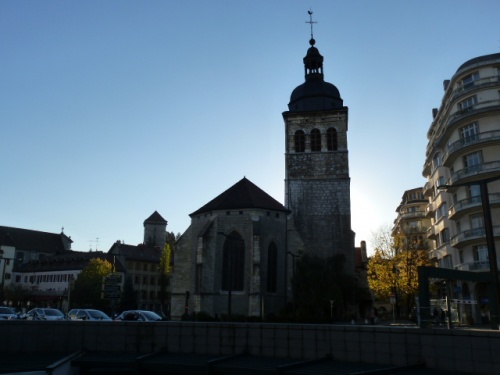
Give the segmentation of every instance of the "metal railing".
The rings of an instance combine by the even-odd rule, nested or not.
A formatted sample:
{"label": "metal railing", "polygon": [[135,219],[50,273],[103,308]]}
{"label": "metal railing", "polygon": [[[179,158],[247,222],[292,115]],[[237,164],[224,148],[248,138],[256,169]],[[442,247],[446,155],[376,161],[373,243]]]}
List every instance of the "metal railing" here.
{"label": "metal railing", "polygon": [[452,143],[447,147],[444,153],[443,158],[443,163],[445,163],[448,157],[453,153],[471,145],[475,144],[489,141],[500,140],[500,131],[490,131],[469,136]]}
{"label": "metal railing", "polygon": [[[482,261],[478,261],[468,262],[462,263],[455,266],[454,267],[455,270],[466,271],[478,271],[485,272],[490,270],[489,260],[480,260]],[[500,262],[499,265],[500,267]]]}
{"label": "metal railing", "polygon": [[[456,235],[451,238],[451,246],[455,246],[461,242],[477,239],[485,238],[485,227],[475,228],[467,230],[462,231]],[[495,237],[500,236],[500,226],[494,226],[493,229],[493,233]]]}
{"label": "metal railing", "polygon": [[452,185],[456,183],[460,180],[472,176],[487,173],[500,171],[500,161],[496,161],[492,162],[483,163],[475,165],[456,171],[451,177],[447,184],[448,185]]}

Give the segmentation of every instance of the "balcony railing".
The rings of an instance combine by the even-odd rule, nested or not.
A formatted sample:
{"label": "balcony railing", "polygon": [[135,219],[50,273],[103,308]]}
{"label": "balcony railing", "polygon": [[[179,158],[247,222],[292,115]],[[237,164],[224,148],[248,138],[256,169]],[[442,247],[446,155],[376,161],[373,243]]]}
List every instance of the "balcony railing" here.
{"label": "balcony railing", "polygon": [[479,205],[481,205],[481,196],[476,196],[461,200],[455,203],[454,205],[450,207],[449,212],[449,217],[452,218],[456,213],[465,209],[475,207]]}
{"label": "balcony railing", "polygon": [[453,92],[451,96],[451,100],[454,100],[458,96],[466,93],[478,88],[491,85],[498,84],[500,76],[496,75],[491,76],[478,79],[460,86],[456,88]]}
{"label": "balcony railing", "polygon": [[[461,211],[476,207],[481,206],[482,202],[481,200],[481,196],[473,196],[475,197],[470,197],[466,199],[461,200],[455,203],[449,210],[449,216],[452,220],[454,216]],[[491,205],[500,203],[500,193],[488,194],[490,206]]]}
{"label": "balcony railing", "polygon": [[490,141],[500,140],[500,131],[492,131],[490,132],[486,132],[473,135],[459,140],[449,145],[446,149],[443,156],[443,163],[445,163],[449,156],[455,152],[460,150],[466,147],[479,143]]}
{"label": "balcony railing", "polygon": [[445,132],[445,129],[455,122],[465,117],[469,116],[478,112],[478,111],[486,109],[490,107],[496,107],[500,106],[500,100],[496,99],[494,100],[482,101],[471,106],[455,112],[447,117],[444,117],[445,121],[432,125],[435,129],[437,136],[434,142],[429,142],[427,146],[426,155],[429,156],[432,149],[438,146]]}
{"label": "balcony railing", "polygon": [[457,171],[453,174],[448,182],[448,185],[452,185],[458,182],[463,179],[473,176],[478,175],[482,175],[487,173],[498,172],[500,171],[500,161],[495,161],[493,162],[483,163],[471,166]]}
{"label": "balcony railing", "polygon": [[399,217],[400,221],[402,219],[414,218],[425,217],[425,212],[424,210],[420,210],[418,211],[408,212],[400,214],[399,213]]}
{"label": "balcony railing", "polygon": [[[476,271],[485,272],[490,270],[490,265],[488,260],[484,260],[480,261],[476,261],[464,263],[459,264],[454,267],[455,270],[466,271]],[[498,265],[500,268],[500,263]]]}
{"label": "balcony railing", "polygon": [[[462,231],[451,238],[451,245],[455,247],[462,242],[485,238],[485,227],[477,228]],[[495,237],[500,235],[500,226],[494,226],[493,229],[493,233]]]}

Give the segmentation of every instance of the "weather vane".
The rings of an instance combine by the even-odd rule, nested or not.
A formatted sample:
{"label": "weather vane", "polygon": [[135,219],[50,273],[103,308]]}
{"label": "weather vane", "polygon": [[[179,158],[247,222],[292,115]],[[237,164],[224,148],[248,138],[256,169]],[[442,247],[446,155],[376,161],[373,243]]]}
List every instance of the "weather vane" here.
{"label": "weather vane", "polygon": [[317,23],[317,22],[312,20],[312,16],[313,14],[312,10],[309,10],[308,12],[310,19],[309,21],[306,21],[306,23],[310,24],[311,32],[311,39],[313,39],[313,24]]}

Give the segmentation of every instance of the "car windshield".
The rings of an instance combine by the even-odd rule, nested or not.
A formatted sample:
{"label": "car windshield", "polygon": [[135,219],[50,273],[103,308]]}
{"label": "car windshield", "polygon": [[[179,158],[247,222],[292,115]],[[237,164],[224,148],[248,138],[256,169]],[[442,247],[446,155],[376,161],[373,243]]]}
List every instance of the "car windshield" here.
{"label": "car windshield", "polygon": [[88,314],[91,315],[89,316],[95,319],[108,319],[109,317],[107,315],[100,311],[96,310],[88,310]]}
{"label": "car windshield", "polygon": [[62,312],[61,312],[57,310],[49,309],[45,309],[44,312],[46,316],[63,316]]}
{"label": "car windshield", "polygon": [[146,320],[161,320],[161,317],[155,313],[154,312],[146,311],[142,311],[143,315],[148,319]]}
{"label": "car windshield", "polygon": [[15,312],[11,309],[7,307],[0,307],[0,313],[3,314],[15,314]]}

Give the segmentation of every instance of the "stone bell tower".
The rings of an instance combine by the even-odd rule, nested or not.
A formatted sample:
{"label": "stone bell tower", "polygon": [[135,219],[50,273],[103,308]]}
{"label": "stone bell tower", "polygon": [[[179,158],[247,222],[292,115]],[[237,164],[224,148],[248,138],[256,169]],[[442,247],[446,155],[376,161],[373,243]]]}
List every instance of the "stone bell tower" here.
{"label": "stone bell tower", "polygon": [[351,229],[350,184],[347,137],[348,123],[348,108],[344,105],[338,89],[332,84],[324,81],[323,58],[316,47],[311,28],[310,46],[303,60],[305,71],[305,82],[294,89],[291,96],[287,111],[283,113],[285,125],[286,169],[285,192],[285,207],[291,211],[289,222],[289,250],[295,253],[300,251],[325,258],[342,253],[346,258],[345,272],[349,273],[354,272],[354,234]]}

